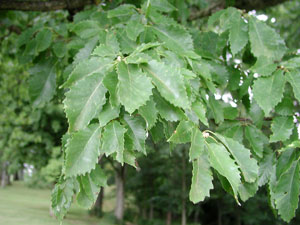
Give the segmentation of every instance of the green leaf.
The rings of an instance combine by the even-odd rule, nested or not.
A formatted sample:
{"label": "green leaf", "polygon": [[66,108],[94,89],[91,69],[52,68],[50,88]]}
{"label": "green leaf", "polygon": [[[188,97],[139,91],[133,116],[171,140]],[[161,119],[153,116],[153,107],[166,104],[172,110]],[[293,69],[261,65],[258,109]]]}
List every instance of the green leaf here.
{"label": "green leaf", "polygon": [[224,120],[224,115],[223,108],[220,102],[214,98],[215,97],[211,95],[209,99],[209,105],[211,109],[215,122],[218,124],[222,123]]}
{"label": "green leaf", "polygon": [[32,103],[34,107],[41,107],[43,106],[52,99],[56,89],[56,63],[52,60],[45,60],[35,66],[31,71],[32,74],[29,80],[29,92]]}
{"label": "green leaf", "polygon": [[249,35],[251,46],[251,51],[255,57],[259,58],[260,56],[264,56],[269,58],[271,59],[280,60],[285,53],[287,48],[286,47],[284,41],[279,35],[279,34],[270,27],[263,22],[262,22],[258,20],[253,17],[251,17],[249,21]]}
{"label": "green leaf", "polygon": [[293,148],[287,148],[286,150],[281,153],[276,165],[276,176],[277,180],[286,172],[287,172],[289,168],[290,168],[292,164],[296,159],[297,155],[295,149]]}
{"label": "green leaf", "polygon": [[231,138],[241,143],[243,142],[243,128],[239,122],[233,121],[226,121],[220,126],[219,127],[217,131],[223,135],[227,137]]}
{"label": "green leaf", "polygon": [[66,97],[64,101],[65,110],[69,123],[69,130],[74,131],[79,130],[87,126],[92,119],[98,114],[101,108],[105,103],[106,99],[105,94],[107,90],[102,83],[103,78],[103,74],[96,73],[83,79],[79,81],[73,86],[70,89],[66,94]]}
{"label": "green leaf", "polygon": [[106,45],[111,47],[114,51],[115,53],[119,53],[120,51],[120,45],[117,38],[116,32],[112,31],[106,33],[105,42]]}
{"label": "green leaf", "polygon": [[66,156],[65,169],[65,173],[67,177],[75,176],[87,173],[94,169],[96,164],[98,161],[98,157],[100,153],[100,136],[101,130],[99,124],[92,124],[86,128],[75,133],[74,132],[72,136],[69,140],[66,146]]}
{"label": "green leaf", "polygon": [[146,103],[149,99],[152,94],[152,90],[153,86],[150,79],[135,65],[127,65],[123,62],[119,62],[117,69],[118,77],[119,81],[117,94],[120,101],[124,106],[126,110],[131,114],[137,109]]}
{"label": "green leaf", "polygon": [[189,69],[181,68],[181,72],[185,79],[189,80],[193,79],[197,77],[197,75],[190,70]]}
{"label": "green leaf", "polygon": [[272,122],[271,129],[273,133],[270,137],[270,142],[284,141],[288,139],[292,133],[294,126],[293,117],[291,116],[278,116],[274,118]]}
{"label": "green leaf", "polygon": [[300,102],[300,72],[297,70],[293,70],[286,72],[287,81],[290,83],[293,88],[294,95],[296,99]]}
{"label": "green leaf", "polygon": [[113,107],[115,107],[119,106],[120,102],[118,98],[117,89],[118,79],[118,75],[114,69],[111,73],[109,73],[104,77],[103,82],[104,86],[108,89],[110,96],[110,102]]}
{"label": "green leaf", "polygon": [[213,178],[208,159],[207,155],[203,153],[198,156],[197,159],[193,160],[193,164],[192,181],[191,187],[189,195],[190,200],[195,204],[199,202],[204,200],[205,198],[210,196],[210,190],[213,189],[213,184],[212,182]]}
{"label": "green leaf", "polygon": [[150,100],[146,102],[146,105],[140,107],[138,111],[145,120],[147,124],[147,130],[150,130],[156,123],[158,116],[158,112],[156,108],[156,105],[153,99],[153,97],[150,97]]}
{"label": "green leaf", "polygon": [[61,42],[56,42],[53,46],[53,51],[55,55],[59,58],[63,58],[66,54],[68,50],[67,49],[66,44],[64,42],[60,41]]}
{"label": "green leaf", "polygon": [[299,67],[300,63],[300,57],[298,56],[294,56],[296,57],[293,57],[287,60],[288,61],[284,61],[280,64],[283,66],[284,66],[284,68],[290,69],[294,70],[292,69],[299,68],[300,66]]}
{"label": "green leaf", "polygon": [[131,140],[133,144],[134,150],[141,152],[146,155],[145,141],[147,136],[146,135],[146,128],[145,121],[140,117],[133,116],[129,116],[127,113],[124,117],[124,121],[125,120],[127,124],[126,129],[127,127],[127,133]]}
{"label": "green leaf", "polygon": [[75,187],[73,178],[67,178],[66,180],[62,180],[57,183],[54,188],[52,192],[51,201],[51,206],[56,217],[60,220],[64,219],[63,218],[66,214],[71,205],[73,199],[74,191]]}
{"label": "green leaf", "polygon": [[209,160],[212,167],[217,170],[218,173],[226,178],[230,184],[233,191],[234,196],[237,201],[238,201],[238,191],[239,187],[241,184],[241,180],[240,173],[238,167],[235,163],[235,161],[231,158],[229,153],[224,146],[220,144],[210,143],[211,144],[206,144],[209,156]]}
{"label": "green leaf", "polygon": [[180,108],[174,106],[163,98],[158,92],[158,91],[155,90],[154,93],[154,100],[156,104],[156,109],[157,107],[158,112],[162,118],[168,121],[177,121],[181,120],[185,118],[185,116],[183,112]]}
{"label": "green leaf", "polygon": [[147,63],[152,59],[149,55],[142,53],[133,53],[131,54],[124,60],[126,64],[134,64]]}
{"label": "green leaf", "polygon": [[259,167],[258,168],[257,161],[253,158],[252,158],[250,150],[246,148],[241,144],[233,139],[227,137],[223,137],[222,135],[215,133],[217,134],[215,134],[218,138],[226,147],[236,161],[240,168],[245,181],[248,182],[252,183],[253,182],[257,179]]}
{"label": "green leaf", "polygon": [[150,131],[151,137],[154,142],[154,143],[158,143],[165,138],[164,133],[165,132],[162,132],[164,128],[163,124],[161,123],[163,122],[158,121],[155,125]]}
{"label": "green leaf", "polygon": [[257,191],[258,189],[258,183],[256,182],[250,183],[244,182],[244,184],[243,182],[239,188],[239,193],[241,200],[245,202],[246,201],[251,197],[253,197]]}
{"label": "green leaf", "polygon": [[261,77],[254,81],[253,90],[253,96],[256,101],[258,104],[263,110],[266,116],[268,116],[270,112],[281,100],[283,96],[283,94],[285,83],[285,78],[283,75],[283,71],[279,70],[272,74],[272,76],[266,77]]}
{"label": "green leaf", "polygon": [[30,41],[31,38],[39,27],[31,27],[26,29],[18,36],[17,43],[16,47],[19,48],[26,44]]}
{"label": "green leaf", "polygon": [[275,162],[275,154],[271,151],[273,150],[268,149],[268,151],[266,151],[263,158],[262,159],[259,163],[259,172],[258,185],[261,186],[265,185],[270,179],[271,175],[273,171],[273,167]]}
{"label": "green leaf", "polygon": [[114,49],[110,46],[108,46],[104,44],[101,44],[95,48],[92,54],[93,55],[99,56],[102,57],[110,57],[115,58],[116,56],[116,52],[114,52]]}
{"label": "green leaf", "polygon": [[295,212],[298,206],[299,196],[300,185],[299,166],[298,160],[297,160],[292,163],[292,164],[290,168],[281,176],[276,185],[274,189],[275,195],[275,204],[279,214],[284,221],[288,222],[295,216]]}
{"label": "green leaf", "polygon": [[190,121],[180,121],[176,129],[172,135],[169,139],[168,141],[171,142],[178,144],[181,143],[186,143],[191,141],[191,137],[192,131],[194,127],[194,124]]}
{"label": "green leaf", "polygon": [[151,8],[152,8],[159,11],[164,12],[171,12],[175,10],[176,10],[176,8],[166,0],[151,0]]}
{"label": "green leaf", "polygon": [[52,40],[52,33],[49,29],[45,28],[39,32],[38,33],[36,36],[35,40],[36,42],[36,50],[37,52],[41,52],[45,50],[50,47]]}
{"label": "green leaf", "polygon": [[157,47],[163,44],[159,43],[160,42],[150,42],[148,43],[142,43],[141,45],[137,46],[134,52],[133,52],[134,54],[139,53],[140,53],[147,50],[151,48]]}
{"label": "green leaf", "polygon": [[141,25],[141,21],[137,20],[130,20],[126,26],[126,28],[125,28],[128,38],[129,38],[134,41],[136,41],[136,40],[140,33],[144,31],[144,27],[142,23]]}
{"label": "green leaf", "polygon": [[189,159],[192,161],[200,157],[204,150],[204,144],[205,140],[203,136],[201,131],[196,127],[195,126],[192,130],[191,139],[191,144],[189,152]]}
{"label": "green leaf", "polygon": [[76,54],[73,61],[73,64],[78,64],[80,62],[89,58],[98,41],[98,37],[97,36],[91,40],[88,41]]}
{"label": "green leaf", "polygon": [[239,52],[245,47],[248,42],[248,26],[247,24],[241,16],[240,13],[234,13],[233,16],[232,21],[230,26],[229,37],[230,46],[232,54],[235,55]]}
{"label": "green leaf", "polygon": [[85,60],[76,65],[75,69],[73,70],[68,79],[62,86],[62,87],[67,88],[71,86],[75,83],[84,78],[92,75],[96,73],[98,73],[105,74],[112,66],[112,60],[107,58],[99,58],[94,57],[87,60]]}
{"label": "green leaf", "polygon": [[85,20],[75,24],[71,27],[71,31],[75,33],[82,38],[85,39],[91,38],[99,34],[102,30],[100,25],[97,21],[93,20]]}
{"label": "green leaf", "polygon": [[123,154],[124,150],[124,135],[126,131],[126,129],[117,121],[113,121],[106,125],[104,132],[103,131],[102,142],[101,153],[105,153],[108,156],[115,152],[117,153],[116,160],[122,164],[123,164],[124,160]]}
{"label": "green leaf", "polygon": [[285,116],[292,116],[294,113],[294,107],[292,98],[288,97],[284,97],[280,103],[275,107],[275,112],[280,115]]}
{"label": "green leaf", "polygon": [[204,104],[200,101],[196,101],[192,103],[192,109],[194,113],[195,111],[195,113],[199,119],[204,125],[209,126],[208,123],[208,121],[206,117],[206,108]]}
{"label": "green leaf", "polygon": [[127,34],[126,33],[125,29],[119,29],[117,34],[118,40],[120,44],[121,50],[123,54],[129,54],[135,51],[137,47],[137,46],[136,42],[128,38]]}
{"label": "green leaf", "polygon": [[131,151],[127,149],[126,150],[125,152],[124,150],[124,162],[133,167],[137,169],[136,161],[136,157],[133,151]]}
{"label": "green leaf", "polygon": [[115,106],[117,107],[112,106],[110,102],[108,100],[107,102],[103,107],[103,108],[100,112],[98,117],[100,126],[102,127],[106,125],[109,122],[114,119],[118,117],[120,112],[120,106]]}
{"label": "green leaf", "polygon": [[90,176],[91,180],[98,186],[104,187],[107,186],[107,182],[108,178],[104,171],[103,172],[103,168],[102,170],[99,164],[97,164],[95,169],[91,171]]}
{"label": "green leaf", "polygon": [[268,144],[268,140],[266,136],[260,130],[253,126],[246,126],[245,129],[245,136],[246,138],[249,142],[253,150],[254,154],[258,156],[259,158],[263,158],[264,145],[267,144]]}
{"label": "green leaf", "polygon": [[221,14],[219,19],[221,28],[221,32],[223,32],[233,27],[234,21],[235,23],[238,18],[241,18],[241,14],[238,10],[238,9],[231,7],[227,7],[229,8],[223,9],[224,13]]}
{"label": "green leaf", "polygon": [[233,120],[237,118],[238,116],[239,111],[238,110],[236,107],[232,107],[232,106],[228,104],[224,107],[223,108],[223,113],[224,119],[229,120]]}
{"label": "green leaf", "polygon": [[111,31],[113,32],[107,32],[105,38],[105,43],[102,43],[94,49],[92,55],[96,55],[102,57],[110,57],[114,58],[119,54],[120,48],[119,43],[116,36],[115,32]]}
{"label": "green leaf", "polygon": [[155,85],[162,96],[171,103],[176,106],[184,108],[189,108],[190,106],[187,95],[183,79],[178,68],[175,68],[170,65],[165,65],[164,63],[153,60],[148,63],[148,66],[143,67],[144,69],[152,80]]}
{"label": "green leaf", "polygon": [[194,49],[193,45],[193,41],[190,35],[185,29],[180,26],[168,25],[162,25],[158,26],[154,26],[152,27],[153,31],[162,42],[164,42],[166,47],[172,51],[173,51],[179,54],[183,54],[189,51],[193,51]]}
{"label": "green leaf", "polygon": [[262,76],[268,76],[270,75],[276,70],[277,66],[277,65],[273,63],[273,61],[266,57],[262,56],[260,56],[255,63],[250,69],[251,70],[256,73],[257,73]]}
{"label": "green leaf", "polygon": [[123,4],[118,7],[112,10],[108,11],[107,17],[109,18],[118,17],[128,16],[132,15],[136,12],[135,9],[134,5],[128,4]]}
{"label": "green leaf", "polygon": [[106,186],[107,180],[107,178],[103,172],[99,165],[97,165],[94,171],[93,169],[90,174],[85,174],[87,175],[78,177],[78,179],[80,187],[79,192],[77,196],[77,201],[80,206],[85,208],[90,209],[96,201],[97,198],[100,191],[100,187],[102,186]]}

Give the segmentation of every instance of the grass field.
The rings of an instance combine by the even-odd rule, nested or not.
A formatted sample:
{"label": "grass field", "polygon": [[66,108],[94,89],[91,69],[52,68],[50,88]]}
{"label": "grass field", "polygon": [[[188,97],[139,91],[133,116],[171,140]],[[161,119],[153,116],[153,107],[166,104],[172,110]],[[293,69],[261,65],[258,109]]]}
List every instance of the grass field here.
{"label": "grass field", "polygon": [[[30,189],[25,186],[21,183],[14,183],[13,185],[3,189],[0,188],[0,225],[58,225],[59,223],[55,218],[51,217],[49,213],[50,203],[50,199],[51,191],[49,190]],[[63,220],[63,225],[113,225],[112,219],[107,216],[101,219],[89,216],[87,211],[80,208],[74,203],[64,222]],[[112,207],[110,203],[104,202],[104,207],[105,211],[109,211]]]}

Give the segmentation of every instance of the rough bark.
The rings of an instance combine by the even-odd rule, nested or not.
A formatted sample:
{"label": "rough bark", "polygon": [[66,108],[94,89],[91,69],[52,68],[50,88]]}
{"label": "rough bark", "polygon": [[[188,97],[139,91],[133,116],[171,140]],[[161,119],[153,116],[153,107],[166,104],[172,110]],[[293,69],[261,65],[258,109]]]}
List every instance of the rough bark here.
{"label": "rough bark", "polygon": [[124,200],[125,192],[124,188],[125,180],[125,166],[119,166],[121,167],[117,170],[116,171],[115,177],[116,187],[116,201],[115,216],[118,222],[122,222],[123,221],[124,213]]}
{"label": "rough bark", "polygon": [[64,9],[72,10],[75,9],[80,9],[84,7],[85,5],[94,4],[94,1],[90,0],[58,0],[38,1],[26,1],[6,0],[0,0],[0,10],[11,10],[32,11],[50,11]]}

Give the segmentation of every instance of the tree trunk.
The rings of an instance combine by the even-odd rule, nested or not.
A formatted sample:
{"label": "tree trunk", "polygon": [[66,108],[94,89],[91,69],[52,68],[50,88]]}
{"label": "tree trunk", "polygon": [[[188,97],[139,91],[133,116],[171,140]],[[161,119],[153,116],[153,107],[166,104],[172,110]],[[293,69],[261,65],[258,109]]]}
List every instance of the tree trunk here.
{"label": "tree trunk", "polygon": [[218,225],[222,225],[222,211],[221,207],[220,202],[217,203],[218,211]]}
{"label": "tree trunk", "polygon": [[147,210],[144,206],[141,210],[142,218],[146,220],[147,218]]}
{"label": "tree trunk", "polygon": [[13,177],[13,181],[18,181],[19,179],[18,172],[17,172],[15,173],[14,173]]}
{"label": "tree trunk", "polygon": [[173,212],[169,211],[167,213],[166,221],[166,225],[171,225],[172,223],[172,213]]}
{"label": "tree trunk", "polygon": [[104,189],[102,186],[98,195],[97,199],[93,208],[91,211],[91,214],[100,217],[103,215],[103,210],[102,212],[103,204],[104,193]]}
{"label": "tree trunk", "polygon": [[3,188],[7,186],[8,185],[10,185],[10,180],[8,172],[7,173],[8,162],[3,162],[2,166],[1,179],[1,187]]}
{"label": "tree trunk", "polygon": [[116,201],[115,216],[118,222],[122,222],[123,221],[124,213],[124,198],[125,192],[124,192],[125,174],[125,166],[119,166],[121,167],[117,170],[116,171],[115,177],[116,187]]}
{"label": "tree trunk", "polygon": [[200,208],[200,204],[199,203],[196,205],[195,206],[194,221],[195,225],[196,223],[197,225],[199,216]]}
{"label": "tree trunk", "polygon": [[149,220],[153,220],[154,214],[154,208],[152,204],[150,204],[149,218]]}
{"label": "tree trunk", "polygon": [[19,170],[18,173],[18,179],[22,181],[24,180],[24,169],[23,168]]}
{"label": "tree trunk", "polygon": [[186,159],[185,148],[183,148],[182,163],[182,204],[181,221],[181,225],[186,225]]}

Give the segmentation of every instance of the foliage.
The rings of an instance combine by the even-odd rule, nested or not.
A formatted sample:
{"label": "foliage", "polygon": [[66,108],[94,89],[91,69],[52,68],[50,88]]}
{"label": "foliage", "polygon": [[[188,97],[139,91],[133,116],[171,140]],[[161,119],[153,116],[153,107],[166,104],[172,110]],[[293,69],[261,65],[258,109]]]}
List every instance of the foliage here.
{"label": "foliage", "polygon": [[205,30],[198,29],[186,20],[182,9],[176,15],[176,8],[167,1],[144,1],[141,5],[124,4],[109,10],[112,5],[95,7],[76,14],[72,23],[68,23],[63,14],[58,13],[59,19],[41,20],[21,34],[17,44],[21,48],[20,61],[35,63],[30,70],[30,94],[34,107],[40,107],[53,98],[55,91],[59,86],[58,95],[64,94],[64,108],[69,125],[68,131],[63,138],[64,163],[60,179],[53,192],[52,205],[57,216],[62,219],[70,206],[74,193],[81,206],[91,207],[97,196],[96,189],[106,184],[106,177],[98,165],[98,158],[104,155],[122,164],[126,163],[135,167],[136,157],[142,154],[147,155],[145,144],[146,139],[151,139],[155,142],[169,142],[170,149],[179,144],[190,144],[189,156],[193,167],[190,200],[195,203],[209,197],[215,179],[219,180],[226,191],[232,194],[238,205],[255,195],[260,186],[268,185],[271,205],[286,222],[292,219],[298,206],[299,186],[299,144],[297,131],[300,85],[299,56],[290,53],[295,49],[288,49],[284,41],[276,31],[252,15],[231,7],[217,12],[208,19]]}

